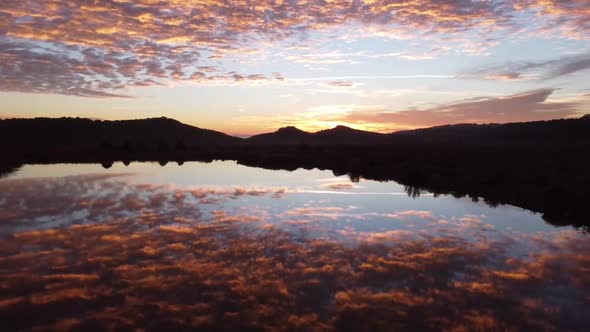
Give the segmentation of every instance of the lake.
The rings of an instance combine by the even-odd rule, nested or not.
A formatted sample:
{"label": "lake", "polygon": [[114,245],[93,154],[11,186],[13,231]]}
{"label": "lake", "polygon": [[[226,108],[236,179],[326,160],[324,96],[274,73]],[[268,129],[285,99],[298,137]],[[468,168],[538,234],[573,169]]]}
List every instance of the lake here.
{"label": "lake", "polygon": [[545,222],[539,214],[511,206],[488,207],[483,201],[421,192],[392,182],[357,181],[322,170],[277,171],[245,167],[229,161],[207,163],[132,163],[127,166],[119,162],[108,168],[92,164],[27,165],[0,180],[0,317],[5,330],[207,330],[380,331],[409,330],[460,331],[487,330],[581,331],[590,326],[590,235],[570,227],[555,227]]}

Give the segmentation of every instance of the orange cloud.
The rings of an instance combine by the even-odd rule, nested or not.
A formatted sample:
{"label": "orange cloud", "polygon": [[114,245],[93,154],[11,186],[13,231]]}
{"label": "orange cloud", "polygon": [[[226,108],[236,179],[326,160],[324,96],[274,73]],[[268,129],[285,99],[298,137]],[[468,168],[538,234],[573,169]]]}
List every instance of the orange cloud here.
{"label": "orange cloud", "polygon": [[[483,97],[475,98],[421,110],[412,109],[396,112],[374,111],[364,111],[348,112],[338,117],[337,121],[354,124],[379,124],[393,126],[406,126],[410,128],[465,123],[501,123],[556,119],[575,116],[578,112],[579,103],[574,101],[548,102],[547,98],[553,93],[553,89],[541,89],[517,94],[498,97]],[[335,120],[333,116],[330,120]]]}
{"label": "orange cloud", "polygon": [[[567,30],[565,35],[587,36],[589,15],[587,5],[583,0],[567,1],[450,1],[397,1],[381,0],[361,1],[339,0],[314,0],[302,2],[267,0],[253,2],[243,0],[235,1],[217,0],[207,1],[147,0],[89,1],[81,0],[56,2],[52,0],[9,0],[0,2],[0,91],[11,91],[101,97],[124,97],[126,89],[133,87],[166,84],[170,81],[213,81],[241,82],[245,80],[282,80],[282,75],[277,73],[259,74],[228,72],[214,60],[237,54],[260,52],[267,44],[287,39],[300,40],[313,31],[325,31],[352,25],[363,26],[361,34],[399,38],[404,35],[439,36],[447,43],[451,39],[463,40],[467,52],[476,53],[497,42],[491,35],[496,32],[510,34],[523,28],[515,16],[523,10],[545,14],[549,17],[547,30],[558,26]],[[202,66],[213,70],[210,74],[202,72]],[[464,37],[473,32],[477,37]]]}
{"label": "orange cloud", "polygon": [[324,188],[336,190],[349,190],[353,189],[358,188],[358,186],[352,183],[348,182],[341,182],[343,183],[337,182],[339,183],[332,183],[326,184],[322,186]]}

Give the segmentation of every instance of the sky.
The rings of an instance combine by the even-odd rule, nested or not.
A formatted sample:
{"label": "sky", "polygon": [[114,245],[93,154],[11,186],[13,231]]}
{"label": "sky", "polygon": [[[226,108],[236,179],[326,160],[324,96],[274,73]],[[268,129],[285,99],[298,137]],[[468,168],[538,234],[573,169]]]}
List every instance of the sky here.
{"label": "sky", "polygon": [[359,129],[383,132],[458,123],[500,123],[578,117],[590,112],[590,0],[203,0],[1,0],[0,5],[0,118],[77,116],[100,119],[129,119],[166,116],[195,126],[246,136],[290,126],[313,131],[344,125]]}

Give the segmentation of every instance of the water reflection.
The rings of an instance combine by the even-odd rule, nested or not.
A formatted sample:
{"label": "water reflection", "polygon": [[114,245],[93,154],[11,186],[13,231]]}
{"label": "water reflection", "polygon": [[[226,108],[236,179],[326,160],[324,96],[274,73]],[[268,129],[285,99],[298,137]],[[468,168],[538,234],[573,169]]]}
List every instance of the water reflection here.
{"label": "water reflection", "polygon": [[[357,183],[347,187],[341,179],[311,174],[304,179],[257,180],[258,185],[224,185],[175,183],[149,174],[149,181],[137,174],[117,173],[112,168],[110,173],[43,178],[23,178],[0,181],[0,317],[6,330],[31,329],[89,330],[126,329],[169,330],[190,329],[215,330],[373,331],[412,330],[583,330],[590,322],[590,243],[587,236],[569,228],[554,229],[542,224],[537,216],[500,208],[493,212],[470,201],[428,197],[413,199],[384,190],[380,184]],[[515,217],[536,219],[526,227],[515,225]]]}

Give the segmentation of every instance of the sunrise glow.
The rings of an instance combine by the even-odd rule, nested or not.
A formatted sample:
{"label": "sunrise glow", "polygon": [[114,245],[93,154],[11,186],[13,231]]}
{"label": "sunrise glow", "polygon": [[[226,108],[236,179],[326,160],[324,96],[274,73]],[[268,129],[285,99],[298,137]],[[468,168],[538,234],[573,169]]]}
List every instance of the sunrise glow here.
{"label": "sunrise glow", "polygon": [[587,0],[393,1],[386,0],[228,1],[124,0],[96,1],[5,0],[0,3],[0,117],[77,116],[106,119],[123,119],[167,116],[197,126],[245,136],[291,125],[314,131],[341,124],[356,128],[384,132],[451,123],[474,122],[478,123],[523,121],[575,117],[585,114],[590,102],[588,72],[590,65],[590,7]]}

